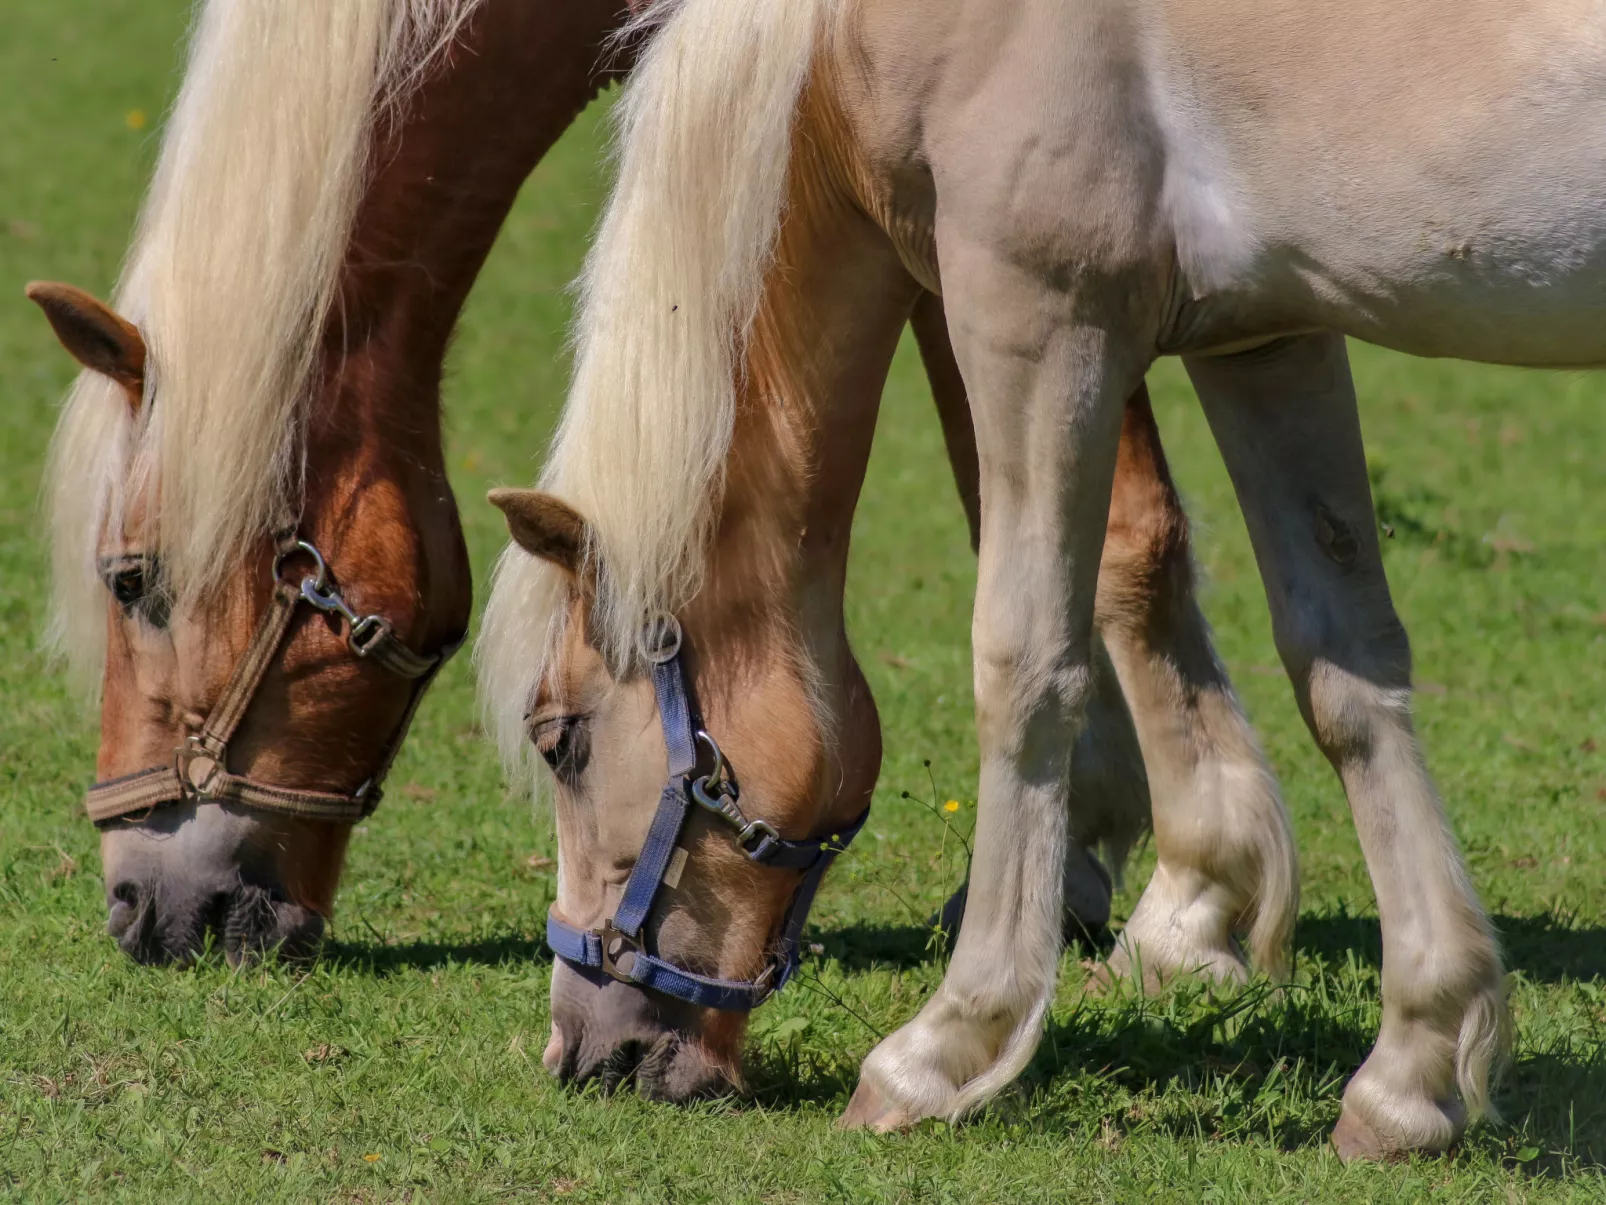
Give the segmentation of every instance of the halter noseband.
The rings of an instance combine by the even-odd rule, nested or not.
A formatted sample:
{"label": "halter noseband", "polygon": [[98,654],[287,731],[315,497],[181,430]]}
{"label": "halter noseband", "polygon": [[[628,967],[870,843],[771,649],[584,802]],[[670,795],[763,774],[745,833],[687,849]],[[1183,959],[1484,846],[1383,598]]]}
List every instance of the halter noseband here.
{"label": "halter noseband", "polygon": [[[668,752],[669,774],[645,842],[630,875],[615,915],[598,931],[572,926],[549,909],[546,940],[556,956],[578,968],[602,971],[616,980],[647,988],[696,1005],[728,1011],[750,1011],[786,984],[799,964],[799,937],[819,885],[828,867],[858,833],[868,817],[868,809],[846,827],[823,838],[797,842],[781,838],[767,822],[747,819],[738,805],[738,789],[717,743],[694,722],[681,651],[680,628],[667,616],[649,629],[655,646],[648,652],[659,716]],[[673,864],[675,886],[685,850],[676,862],[677,843],[693,804],[708,811],[733,830],[737,847],[758,865],[804,872],[787,910],[781,942],[763,972],[754,980],[725,980],[688,971],[646,951],[644,927]],[[699,742],[713,754],[714,769],[694,779]]]}
{"label": "halter noseband", "polygon": [[[379,615],[357,616],[332,582],[323,556],[314,545],[291,534],[280,538],[273,566],[273,590],[267,610],[205,724],[175,749],[173,762],[94,784],[87,793],[84,808],[97,825],[114,820],[141,821],[158,807],[184,802],[226,802],[302,818],[354,824],[370,816],[382,799],[381,785],[396,756],[429,682],[462,641],[458,640],[434,656],[417,655],[398,640],[389,622]],[[338,793],[277,786],[228,771],[228,746],[257,693],[286,636],[301,603],[346,619],[345,645],[357,658],[374,662],[412,685],[408,707],[375,772],[352,793]],[[294,586],[281,575],[285,561],[300,554],[312,559],[316,571]]]}

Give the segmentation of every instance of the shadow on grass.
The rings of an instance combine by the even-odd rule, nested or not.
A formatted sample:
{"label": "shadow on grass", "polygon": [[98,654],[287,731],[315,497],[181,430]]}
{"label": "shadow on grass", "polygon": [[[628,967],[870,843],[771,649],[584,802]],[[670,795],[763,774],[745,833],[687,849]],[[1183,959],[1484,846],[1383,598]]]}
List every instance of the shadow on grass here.
{"label": "shadow on grass", "polygon": [[[1095,1117],[1108,1144],[1126,1133],[1163,1133],[1181,1140],[1268,1141],[1284,1151],[1322,1146],[1338,1116],[1344,1085],[1371,1051],[1380,1015],[1374,982],[1319,973],[1317,983],[1276,989],[1267,982],[1218,992],[1190,982],[1145,999],[1128,992],[1106,1000],[1084,999],[1053,1019],[1017,1093],[994,1105],[980,1122],[1048,1134],[1085,1129]],[[1583,1038],[1522,1046],[1496,1093],[1503,1126],[1475,1128],[1450,1160],[1483,1159],[1551,1179],[1606,1170],[1606,1048]],[[844,1107],[857,1081],[858,1063],[876,1039],[865,1031],[850,1050],[759,1042],[749,1050],[752,1099],[764,1107]],[[1495,918],[1506,942],[1525,949],[1510,961],[1536,977],[1594,976],[1601,931],[1543,916]],[[930,958],[922,927],[855,926],[821,935],[820,945],[850,968],[920,963]],[[1342,963],[1354,952],[1358,965],[1377,964],[1381,946],[1375,919],[1328,915],[1301,919],[1298,941],[1303,956]]]}
{"label": "shadow on grass", "polygon": [[333,968],[382,978],[404,970],[430,970],[452,965],[500,966],[514,963],[549,964],[553,957],[543,938],[516,934],[507,934],[469,942],[446,943],[423,941],[384,943],[325,942],[318,956],[319,961]]}
{"label": "shadow on grass", "polygon": [[1560,1047],[1533,1052],[1521,1051],[1498,1089],[1497,1101],[1513,1146],[1531,1146],[1541,1153],[1529,1167],[1530,1172],[1548,1176],[1560,1176],[1579,1169],[1606,1170],[1606,1060],[1600,1050],[1586,1051]]}
{"label": "shadow on grass", "polygon": [[[1518,971],[1535,983],[1555,983],[1565,980],[1590,980],[1606,974],[1606,927],[1580,922],[1577,918],[1553,912],[1532,916],[1495,915],[1491,919],[1498,937],[1507,969]],[[1355,916],[1340,912],[1317,916],[1303,915],[1296,925],[1295,942],[1297,953],[1327,962],[1343,962],[1351,952],[1359,963],[1376,968],[1381,967],[1382,945],[1379,923],[1376,917]]]}
{"label": "shadow on grass", "polygon": [[[808,935],[806,940],[822,945],[825,957],[836,960],[845,970],[906,969],[945,959],[951,952],[954,935],[947,935],[946,941],[928,925],[891,925],[857,924]],[[1113,947],[1114,937],[1110,930],[1101,928],[1091,935],[1082,930],[1066,934],[1067,943],[1081,957],[1103,954]]]}

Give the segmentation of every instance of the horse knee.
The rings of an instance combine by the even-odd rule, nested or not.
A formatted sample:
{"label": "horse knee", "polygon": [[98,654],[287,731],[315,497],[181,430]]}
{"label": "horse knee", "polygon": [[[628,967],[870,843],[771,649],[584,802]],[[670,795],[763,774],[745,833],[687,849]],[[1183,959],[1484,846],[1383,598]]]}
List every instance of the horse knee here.
{"label": "horse knee", "polygon": [[1067,737],[1079,727],[1095,684],[1091,648],[1085,641],[1052,652],[1032,646],[1032,642],[978,638],[974,655],[975,694],[978,729],[984,748],[1014,748],[1024,752],[1052,747],[1069,748]]}
{"label": "horse knee", "polygon": [[1302,712],[1319,746],[1335,765],[1366,753],[1381,726],[1409,725],[1411,658],[1408,637],[1391,605],[1383,605],[1366,614],[1323,608],[1284,608],[1275,626],[1278,650],[1292,683]]}

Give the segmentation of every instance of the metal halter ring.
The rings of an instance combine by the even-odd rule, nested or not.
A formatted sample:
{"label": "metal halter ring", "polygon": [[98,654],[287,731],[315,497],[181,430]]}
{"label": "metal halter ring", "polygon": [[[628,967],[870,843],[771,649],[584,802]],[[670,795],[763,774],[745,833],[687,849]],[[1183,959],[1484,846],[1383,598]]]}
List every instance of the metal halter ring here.
{"label": "metal halter ring", "polygon": [[[219,777],[223,774],[227,753],[226,748],[209,746],[200,734],[191,734],[174,751],[174,765],[186,798],[195,801],[208,799]],[[192,768],[197,760],[207,764],[204,773],[198,781]]]}
{"label": "metal halter ring", "polygon": [[639,641],[639,649],[645,660],[654,665],[665,664],[679,654],[682,643],[682,630],[677,619],[667,612],[661,612],[644,624]]}
{"label": "metal halter ring", "polygon": [[314,592],[321,592],[328,588],[328,567],[322,555],[314,545],[305,540],[297,539],[293,545],[283,548],[275,557],[273,568],[273,577],[276,582],[281,578],[283,564],[291,557],[299,553],[309,556],[316,566],[316,577],[303,580],[303,595],[312,601],[311,596],[306,593],[307,584],[311,582]]}

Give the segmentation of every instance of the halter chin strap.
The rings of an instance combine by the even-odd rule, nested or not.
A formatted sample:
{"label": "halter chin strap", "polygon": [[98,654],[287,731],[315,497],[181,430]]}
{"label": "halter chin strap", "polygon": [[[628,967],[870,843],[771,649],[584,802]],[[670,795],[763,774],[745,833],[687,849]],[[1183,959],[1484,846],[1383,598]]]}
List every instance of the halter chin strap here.
{"label": "halter chin strap", "polygon": [[[268,608],[205,724],[174,751],[173,762],[94,784],[86,794],[85,810],[97,825],[118,819],[137,823],[161,806],[193,801],[233,803],[303,818],[355,824],[373,813],[382,798],[381,785],[396,756],[429,682],[461,643],[461,639],[434,656],[417,655],[397,639],[389,622],[378,615],[358,617],[332,583],[324,558],[313,545],[292,535],[281,539],[274,564],[274,585]],[[408,707],[375,773],[351,794],[282,787],[228,771],[228,747],[279,652],[299,605],[304,604],[347,620],[346,645],[356,657],[376,663],[412,685]],[[285,561],[299,554],[312,559],[316,572],[294,585],[281,576]]]}
{"label": "halter chin strap", "polygon": [[[824,872],[864,826],[868,809],[846,827],[823,838],[805,841],[783,840],[764,820],[749,821],[737,805],[738,791],[716,742],[694,724],[677,628],[672,621],[656,627],[670,638],[651,658],[658,711],[668,752],[669,775],[643,847],[629,878],[615,916],[598,931],[572,926],[549,909],[546,940],[556,956],[578,968],[599,969],[619,981],[635,984],[696,1005],[728,1011],[750,1011],[787,983],[799,963],[799,938]],[[737,845],[751,861],[772,868],[802,871],[803,877],[788,907],[781,940],[766,969],[753,981],[729,980],[696,974],[646,951],[644,927],[668,875],[677,883],[685,851],[676,859],[678,841],[693,804],[710,812],[734,830]],[[694,779],[699,742],[713,753],[714,769]]]}

